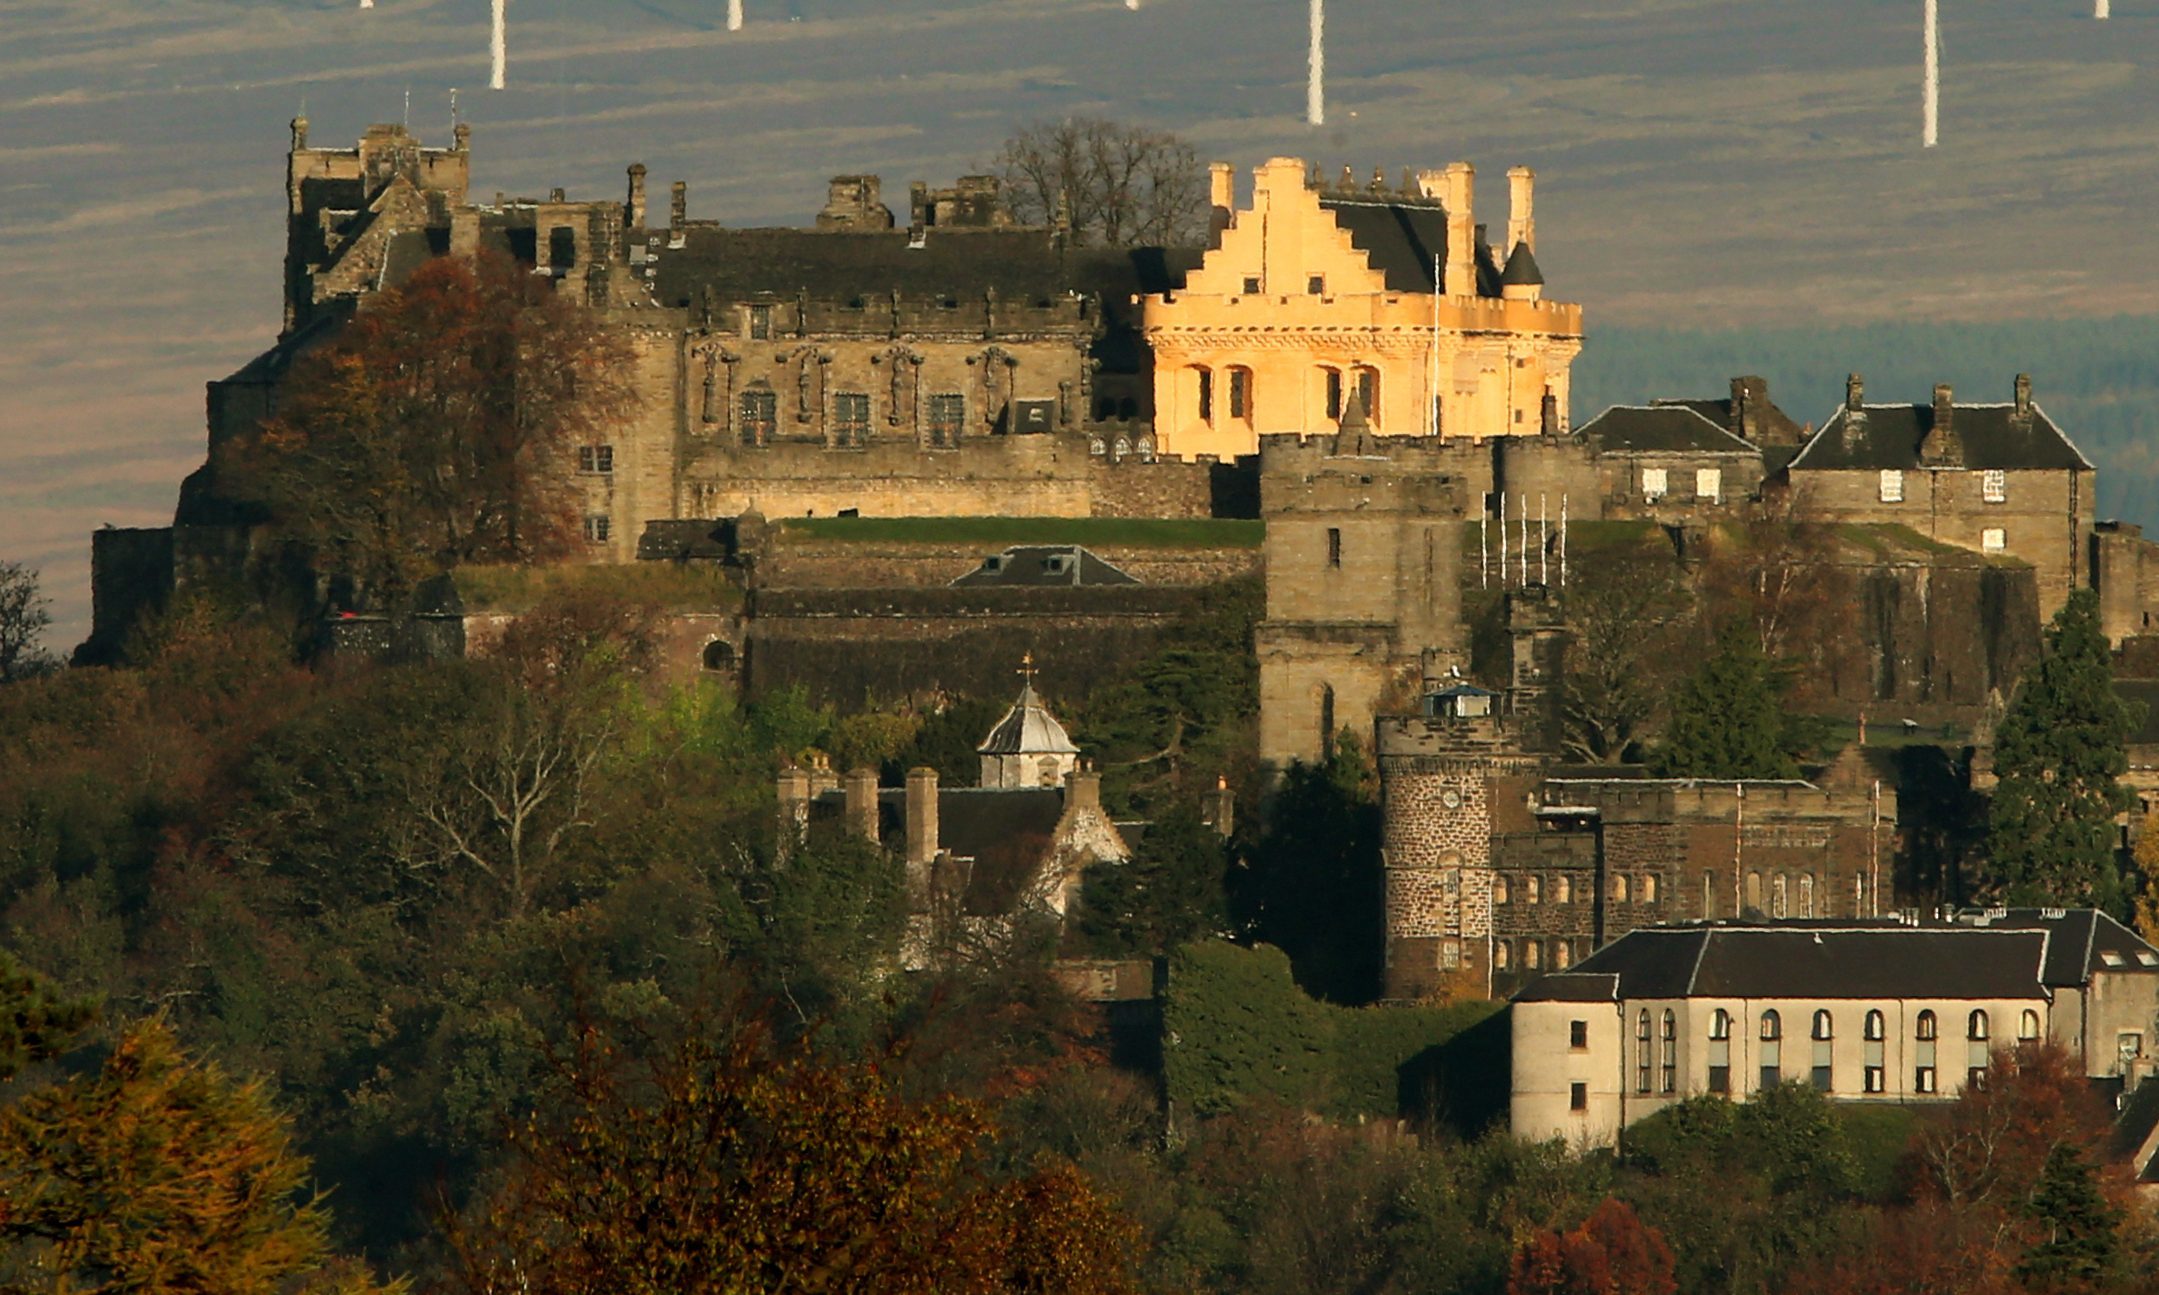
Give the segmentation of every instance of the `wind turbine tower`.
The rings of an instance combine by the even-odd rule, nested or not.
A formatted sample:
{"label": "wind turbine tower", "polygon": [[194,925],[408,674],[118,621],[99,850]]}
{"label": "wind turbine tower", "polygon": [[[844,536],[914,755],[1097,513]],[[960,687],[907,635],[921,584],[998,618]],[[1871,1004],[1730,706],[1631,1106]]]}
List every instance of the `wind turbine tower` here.
{"label": "wind turbine tower", "polygon": [[1923,27],[1924,55],[1923,90],[1923,147],[1931,148],[1936,146],[1938,138],[1939,79],[1939,55],[1940,49],[1938,11],[1938,0],[1925,0]]}
{"label": "wind turbine tower", "polygon": [[1309,51],[1307,120],[1310,125],[1323,125],[1325,120],[1324,76],[1325,57],[1324,44],[1324,0],[1310,0],[1310,44]]}
{"label": "wind turbine tower", "polygon": [[743,30],[744,20],[744,13],[743,0],[729,0],[727,23],[727,31],[736,32]]}
{"label": "wind turbine tower", "polygon": [[2098,20],[2107,20],[2110,16],[2110,0],[2095,0],[2094,18]]}
{"label": "wind turbine tower", "polygon": [[506,0],[493,0],[492,7],[491,51],[491,71],[490,88],[499,91],[506,87]]}

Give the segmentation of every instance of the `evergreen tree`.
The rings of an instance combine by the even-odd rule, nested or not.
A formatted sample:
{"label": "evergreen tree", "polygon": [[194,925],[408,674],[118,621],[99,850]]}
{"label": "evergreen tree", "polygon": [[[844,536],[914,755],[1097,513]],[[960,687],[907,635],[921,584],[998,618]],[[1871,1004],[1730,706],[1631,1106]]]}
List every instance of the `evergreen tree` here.
{"label": "evergreen tree", "polygon": [[94,1000],[65,998],[43,977],[17,963],[9,954],[0,950],[0,1083],[12,1078],[26,1066],[48,1060],[66,1051],[75,1037],[91,1024],[98,1012]]}
{"label": "evergreen tree", "polygon": [[1665,743],[1657,750],[1652,765],[1659,776],[1728,779],[1796,778],[1799,771],[1793,748],[1798,735],[1783,710],[1784,683],[1744,623],[1733,621],[1718,631],[1715,652],[1681,685],[1674,699]]}
{"label": "evergreen tree", "polygon": [[1121,864],[1096,865],[1088,870],[1075,923],[1079,938],[1090,952],[1103,956],[1141,956],[1165,952],[1193,939],[1219,933],[1225,924],[1223,886],[1227,855],[1222,837],[1189,806],[1178,806],[1150,825],[1131,859]]}
{"label": "evergreen tree", "polygon": [[2099,626],[2096,593],[2078,589],[2052,621],[2042,659],[2020,680],[1996,738],[1995,763],[1999,779],[1990,810],[1986,888],[2010,904],[2118,907],[2122,896],[2115,861],[2115,817],[2133,803],[2116,779],[2126,770],[2125,743],[2133,727],[2133,716],[2112,689],[2107,642]]}
{"label": "evergreen tree", "polygon": [[2090,1291],[2119,1275],[2121,1248],[2118,1232],[2119,1212],[2099,1192],[2092,1169],[2070,1144],[2063,1142],[2053,1147],[2027,1207],[2045,1234],[2025,1255],[2017,1268],[2017,1277],[2034,1291]]}
{"label": "evergreen tree", "polygon": [[1242,867],[1232,869],[1228,878],[1230,917],[1242,938],[1276,946],[1289,956],[1300,988],[1338,1003],[1364,1003],[1377,995],[1382,972],[1377,943],[1368,934],[1378,928],[1384,899],[1380,809],[1367,762],[1354,736],[1343,730],[1325,761],[1315,764],[1293,763],[1262,814],[1264,826],[1253,842]]}

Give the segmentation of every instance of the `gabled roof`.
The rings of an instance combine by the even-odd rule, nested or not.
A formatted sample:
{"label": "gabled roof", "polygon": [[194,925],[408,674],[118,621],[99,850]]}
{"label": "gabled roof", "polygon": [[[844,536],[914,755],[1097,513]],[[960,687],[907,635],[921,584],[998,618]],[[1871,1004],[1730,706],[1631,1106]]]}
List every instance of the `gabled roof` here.
{"label": "gabled roof", "polygon": [[[1935,411],[1931,404],[1864,405],[1858,414],[1841,407],[1791,462],[1792,471],[1838,471],[1918,470],[1922,466],[1921,446],[1935,425]],[[1965,470],[2093,470],[2093,466],[2035,403],[2023,419],[2012,404],[1958,404],[1953,406],[1953,428],[1961,447]]]}
{"label": "gabled roof", "polygon": [[[1801,446],[1812,431],[1789,416],[1769,398],[1767,381],[1749,374],[1733,380],[1734,395],[1719,399],[1654,399],[1651,404],[1661,407],[1681,407],[1690,409],[1729,431],[1764,447],[1765,452],[1773,449],[1782,450],[1787,461]],[[1743,393],[1747,398],[1746,416],[1753,421],[1755,435],[1746,438],[1736,398]]]}
{"label": "gabled roof", "polygon": [[1139,585],[1140,581],[1079,545],[1016,546],[985,559],[982,566],[950,582],[953,587],[1074,587]]}
{"label": "gabled roof", "polygon": [[[1447,215],[1437,204],[1404,203],[1376,197],[1322,196],[1319,203],[1359,250],[1366,252],[1370,267],[1381,274],[1388,291],[1429,295],[1436,290],[1435,259],[1443,265],[1447,251]],[[1448,284],[1448,292],[1463,291]]]}
{"label": "gabled roof", "polygon": [[[2036,999],[2048,995],[2042,972],[2049,945],[2049,932],[2036,929],[1781,924],[1758,926],[1701,926],[1635,929],[1573,967],[1572,976],[1615,976],[1617,998],[1805,998],[1831,1000],[1888,998],[1973,999]],[[1517,997],[1538,1002],[1545,994],[1537,980]],[[1570,995],[1576,989],[1564,984],[1553,992]]]}
{"label": "gabled roof", "polygon": [[1695,452],[1757,454],[1759,449],[1688,406],[1660,405],[1652,406],[1613,406],[1580,428],[1579,435],[1593,443],[1600,452]]}
{"label": "gabled roof", "polygon": [[1078,750],[1062,726],[1040,702],[1029,681],[1024,687],[1019,699],[991,731],[978,749],[978,754],[989,756],[1012,755],[1077,754]]}
{"label": "gabled roof", "polygon": [[2128,970],[2159,973],[2159,951],[2110,915],[2094,909],[2012,909],[1963,915],[1959,920],[1985,929],[2045,931],[2050,937],[2044,980],[2051,987],[2083,985],[2099,972]]}

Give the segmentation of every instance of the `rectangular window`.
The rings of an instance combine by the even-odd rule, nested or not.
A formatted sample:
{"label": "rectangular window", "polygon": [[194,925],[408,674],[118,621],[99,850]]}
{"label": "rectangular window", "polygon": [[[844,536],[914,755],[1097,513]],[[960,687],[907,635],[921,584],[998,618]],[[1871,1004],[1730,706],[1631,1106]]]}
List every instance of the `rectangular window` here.
{"label": "rectangular window", "polygon": [[1261,292],[1261,278],[1254,276],[1248,276],[1243,279],[1243,292],[1247,295],[1255,295]]}
{"label": "rectangular window", "polygon": [[611,474],[613,470],[613,447],[608,445],[578,447],[579,472],[591,474]]}
{"label": "rectangular window", "polygon": [[1921,1066],[1916,1069],[1915,1073],[1914,1092],[1921,1094],[1932,1094],[1936,1092],[1936,1075],[1935,1068],[1931,1066]]}
{"label": "rectangular window", "polygon": [[1579,1082],[1570,1083],[1570,1111],[1585,1112],[1587,1107],[1587,1083]]}
{"label": "rectangular window", "polygon": [[770,339],[772,332],[772,307],[768,305],[757,305],[749,308],[749,335],[751,339],[760,340]]}
{"label": "rectangular window", "polygon": [[948,448],[956,446],[959,442],[965,418],[965,400],[963,395],[952,393],[932,394],[928,399],[928,437],[930,446]]}
{"label": "rectangular window", "polygon": [[1576,1051],[1586,1050],[1588,1046],[1587,1024],[1586,1020],[1572,1020],[1570,1024],[1570,1047]]}
{"label": "rectangular window", "polygon": [[604,515],[585,516],[583,523],[584,536],[588,542],[596,544],[608,542],[611,534],[611,519]]}
{"label": "rectangular window", "polygon": [[2006,550],[2006,533],[2004,528],[1985,528],[1982,532],[1982,551],[1988,553],[2000,553]]}
{"label": "rectangular window", "polygon": [[1985,470],[1982,476],[1982,491],[1984,503],[2004,503],[2006,499],[2006,473],[2002,470]]}
{"label": "rectangular window", "polygon": [[742,425],[740,434],[743,444],[753,446],[768,445],[775,435],[777,427],[777,394],[769,389],[745,391],[740,398]]}
{"label": "rectangular window", "polygon": [[1879,1094],[1884,1092],[1885,1068],[1879,1065],[1869,1065],[1865,1067],[1864,1082],[1864,1092],[1871,1094]]}
{"label": "rectangular window", "polygon": [[1329,527],[1327,533],[1327,567],[1338,568],[1342,565],[1342,537],[1340,528]]}
{"label": "rectangular window", "polygon": [[1339,370],[1329,369],[1325,371],[1325,416],[1331,420],[1339,420],[1342,415],[1342,375]]}
{"label": "rectangular window", "polygon": [[840,392],[834,396],[834,443],[841,446],[861,446],[866,444],[869,436],[870,414],[870,398],[866,393]]}
{"label": "rectangular window", "polygon": [[1884,503],[1901,503],[1904,499],[1904,474],[1901,470],[1885,469],[1879,473],[1879,500]]}
{"label": "rectangular window", "polygon": [[1201,421],[1211,423],[1213,419],[1213,384],[1211,370],[1200,369],[1196,371],[1198,386],[1198,416]]}
{"label": "rectangular window", "polygon": [[1250,369],[1234,368],[1229,371],[1229,416],[1234,419],[1245,420],[1251,417],[1250,403],[1252,375]]}
{"label": "rectangular window", "polygon": [[1728,1095],[1730,1091],[1729,1066],[1711,1065],[1708,1069],[1708,1091],[1712,1093]]}
{"label": "rectangular window", "polygon": [[1308,277],[1308,293],[1315,295],[1324,294],[1326,288],[1324,275],[1313,275]]}
{"label": "rectangular window", "polygon": [[1665,468],[1643,468],[1642,473],[1642,492],[1645,500],[1653,502],[1662,499],[1668,492],[1668,474]]}
{"label": "rectangular window", "polygon": [[1988,1071],[1983,1065],[1968,1068],[1966,1086],[1973,1091],[1984,1091],[1987,1085]]}
{"label": "rectangular window", "polygon": [[1811,1068],[1810,1081],[1814,1089],[1824,1094],[1832,1091],[1832,1067],[1825,1064],[1817,1064]]}
{"label": "rectangular window", "polygon": [[1721,502],[1721,469],[1713,468],[1705,468],[1696,470],[1696,499],[1712,502]]}

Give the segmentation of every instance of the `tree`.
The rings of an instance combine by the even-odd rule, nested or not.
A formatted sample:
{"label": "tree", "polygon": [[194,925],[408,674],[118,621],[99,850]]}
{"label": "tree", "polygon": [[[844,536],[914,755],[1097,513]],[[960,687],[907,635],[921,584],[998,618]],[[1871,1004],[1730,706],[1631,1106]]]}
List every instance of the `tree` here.
{"label": "tree", "polygon": [[1717,632],[1713,654],[1682,684],[1674,698],[1665,741],[1651,762],[1659,776],[1723,779],[1772,779],[1798,776],[1791,729],[1783,704],[1784,686],[1771,660],[1763,653],[1751,626],[1730,620]]}
{"label": "tree", "polygon": [[2132,854],[2137,873],[2137,887],[2132,904],[2132,922],[2139,935],[2148,942],[2159,942],[2159,811],[2145,816]]}
{"label": "tree", "polygon": [[2100,1192],[2093,1169],[2070,1143],[2057,1143],[2049,1154],[2026,1208],[2043,1233],[2017,1266],[2016,1274],[2031,1291],[2092,1291],[2118,1276],[2121,1264],[2120,1213]]}
{"label": "tree", "polygon": [[310,1167],[260,1085],[234,1083],[213,1066],[186,1058],[164,1023],[152,1019],[128,1029],[98,1072],[35,1090],[0,1114],[0,1272],[10,1290],[63,1293],[195,1290],[261,1295],[294,1290],[352,1295],[379,1289],[361,1270],[338,1259],[328,1247],[329,1216],[323,1202],[306,1191]]}
{"label": "tree", "polygon": [[2005,1210],[2039,1179],[2055,1147],[2066,1145],[2090,1150],[2102,1143],[2110,1118],[2071,1054],[2052,1042],[2041,1041],[1992,1052],[1986,1084],[1966,1086],[1954,1103],[1915,1138],[1910,1154],[1916,1174],[1915,1188],[1956,1208],[1992,1207]]}
{"label": "tree", "polygon": [[1385,887],[1380,857],[1380,812],[1368,765],[1356,740],[1345,731],[1322,763],[1292,763],[1272,800],[1263,808],[1261,829],[1228,875],[1228,901],[1233,928],[1246,940],[1273,944],[1289,956],[1300,988],[1336,1002],[1361,1003],[1377,995],[1382,967],[1371,931],[1378,929]]}
{"label": "tree", "polygon": [[1112,247],[1186,245],[1205,234],[1206,194],[1202,170],[1194,149],[1172,133],[1099,118],[1083,117],[1033,122],[1006,140],[995,162],[1015,217],[1026,223],[1047,224],[1067,209],[1076,241]]}
{"label": "tree", "polygon": [[1562,740],[1570,753],[1591,763],[1616,763],[1624,759],[1644,735],[1669,689],[1676,654],[1672,637],[1688,606],[1675,564],[1665,555],[1622,555],[1587,567],[1566,591],[1565,614],[1570,634],[1561,701],[1565,730]]}
{"label": "tree", "polygon": [[11,955],[0,949],[0,1083],[14,1078],[24,1067],[50,1060],[64,1053],[76,1037],[94,1021],[99,1011],[94,1000],[65,997],[44,977],[18,963]]}
{"label": "tree", "polygon": [[1517,1250],[1507,1295],[1675,1295],[1674,1255],[1659,1231],[1643,1224],[1630,1205],[1607,1197],[1579,1227],[1569,1230],[1545,1229]]}
{"label": "tree", "polygon": [[605,1290],[637,1295],[732,1295],[757,1291],[975,1293],[999,1291],[1115,1295],[1132,1289],[1125,1258],[1134,1238],[1130,1226],[1069,1164],[1045,1163],[1014,1179],[992,1179],[982,1161],[991,1126],[980,1108],[960,1100],[913,1102],[897,1097],[876,1065],[824,1065],[797,1051],[778,1052],[754,1028],[720,1034],[692,1021],[619,1033],[588,1023],[559,1065],[557,1093],[516,1131],[502,1189],[450,1226],[458,1286],[476,1293],[520,1289],[539,1295]]}
{"label": "tree", "polygon": [[533,560],[569,552],[581,536],[573,450],[600,439],[629,406],[629,352],[595,315],[507,259],[489,255],[478,259],[438,258],[420,267],[404,285],[374,296],[332,343],[295,361],[275,416],[226,451],[218,468],[266,508],[285,533],[311,546],[322,569],[354,582],[359,600],[393,604],[429,575],[464,562]]}
{"label": "tree", "polygon": [[1165,952],[1191,939],[1220,932],[1225,922],[1223,884],[1227,855],[1224,839],[1189,806],[1178,806],[1151,824],[1130,861],[1093,866],[1088,870],[1074,924],[1079,938],[1091,952],[1104,956],[1145,956]]}
{"label": "tree", "polygon": [[2077,589],[2053,619],[2041,659],[2021,678],[1997,733],[1994,762],[1999,778],[1990,809],[1985,889],[2009,904],[2119,907],[2122,896],[2115,860],[2115,818],[2134,802],[2117,780],[2127,767],[2125,744],[2134,724],[2128,707],[2112,690],[2108,643],[2099,625],[2097,593]]}
{"label": "tree", "polygon": [[54,662],[41,646],[42,635],[52,622],[48,601],[41,593],[37,571],[19,562],[0,562],[0,684],[10,683],[50,671]]}

